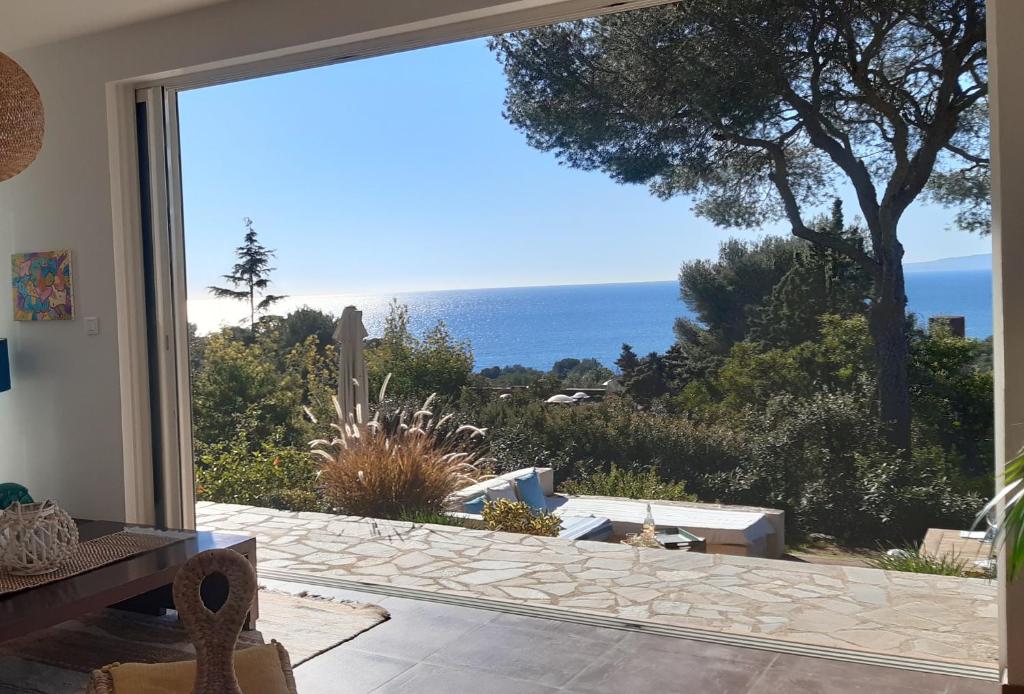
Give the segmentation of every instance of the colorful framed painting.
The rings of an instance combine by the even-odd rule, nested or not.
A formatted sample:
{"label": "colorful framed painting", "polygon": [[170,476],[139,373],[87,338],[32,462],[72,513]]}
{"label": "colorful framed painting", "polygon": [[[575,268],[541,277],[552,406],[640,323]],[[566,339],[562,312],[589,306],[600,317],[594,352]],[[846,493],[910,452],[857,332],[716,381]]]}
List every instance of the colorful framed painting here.
{"label": "colorful framed painting", "polygon": [[12,254],[12,286],[14,305],[14,320],[21,321],[72,320],[74,316],[73,288],[70,250]]}

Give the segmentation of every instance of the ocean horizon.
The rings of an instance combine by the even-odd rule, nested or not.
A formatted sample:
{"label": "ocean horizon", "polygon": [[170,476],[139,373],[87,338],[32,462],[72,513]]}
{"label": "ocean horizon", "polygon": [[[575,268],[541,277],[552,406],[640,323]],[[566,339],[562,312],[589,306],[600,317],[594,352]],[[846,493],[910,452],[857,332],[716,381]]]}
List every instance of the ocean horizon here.
{"label": "ocean horizon", "polygon": [[[442,319],[455,338],[471,343],[476,369],[516,364],[546,370],[562,357],[595,358],[610,368],[626,342],[640,355],[667,349],[674,341],[673,327],[676,317],[693,315],[680,299],[677,280],[666,281],[445,290],[414,292],[290,296],[274,307],[282,315],[304,306],[339,315],[346,305],[356,305],[362,312],[370,336],[380,336],[392,298],[409,306],[410,326],[415,335],[422,335]],[[921,324],[934,315],[964,315],[968,337],[985,338],[992,334],[992,270],[961,270],[957,271],[907,271],[906,279],[909,308]],[[243,321],[248,314],[242,302],[203,297],[188,299],[188,316],[201,335]]]}

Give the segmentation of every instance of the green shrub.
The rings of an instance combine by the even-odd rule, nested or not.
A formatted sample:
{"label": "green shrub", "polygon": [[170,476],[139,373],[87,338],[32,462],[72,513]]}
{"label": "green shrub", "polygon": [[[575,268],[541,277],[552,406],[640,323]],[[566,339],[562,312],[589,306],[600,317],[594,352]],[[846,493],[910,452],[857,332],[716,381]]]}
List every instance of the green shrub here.
{"label": "green shrub", "polygon": [[390,306],[381,338],[372,341],[365,353],[366,363],[371,390],[375,393],[389,376],[389,391],[401,398],[423,399],[435,393],[446,399],[454,399],[469,382],[473,369],[473,355],[469,344],[455,339],[441,320],[420,339],[413,335],[409,326],[408,308],[395,300]]}
{"label": "green shrub", "polygon": [[763,408],[748,408],[737,422],[737,440],[746,451],[741,463],[733,469],[707,477],[705,493],[728,503],[761,505],[786,510],[787,529],[795,540],[811,532],[830,534],[850,544],[886,538],[906,541],[919,539],[929,526],[966,527],[981,505],[981,498],[962,481],[940,450],[919,445],[910,461],[884,444],[884,431],[876,416],[870,386],[864,385],[852,391],[823,389],[806,398],[784,395],[771,398]]}
{"label": "green shrub", "polygon": [[655,468],[662,478],[685,482],[690,490],[702,497],[702,478],[708,473],[735,468],[741,461],[735,432],[727,428],[695,422],[682,417],[637,409],[630,399],[613,397],[600,402],[567,407],[555,407],[538,402],[502,401],[485,405],[474,411],[474,420],[491,432],[491,450],[498,472],[529,466],[554,467],[557,484],[580,478],[595,471],[610,471],[612,464],[626,469],[641,461],[645,466]]}
{"label": "green shrub", "polygon": [[637,471],[624,470],[613,464],[609,471],[592,473],[578,480],[570,480],[564,483],[561,488],[564,493],[575,495],[590,495],[652,500],[693,501],[697,498],[686,491],[684,483],[664,481],[653,468]]}
{"label": "green shrub", "polygon": [[525,503],[502,499],[486,502],[482,514],[485,525],[489,530],[543,536],[557,537],[561,529],[561,520],[557,517],[546,512],[536,513]]}
{"label": "green shrub", "polygon": [[257,344],[249,345],[233,337],[231,331],[226,330],[207,337],[202,352],[202,363],[192,375],[192,408],[194,437],[200,443],[210,445],[223,444],[231,446],[243,435],[249,443],[258,444],[276,437],[292,445],[300,447],[305,429],[302,419],[303,396],[299,374],[281,372],[272,357]]}
{"label": "green shrub", "polygon": [[268,442],[252,453],[246,441],[239,440],[232,443],[209,447],[200,457],[196,470],[196,498],[200,500],[248,505],[294,511],[327,511],[318,489],[318,466],[312,459],[308,451],[278,446],[274,441]]}

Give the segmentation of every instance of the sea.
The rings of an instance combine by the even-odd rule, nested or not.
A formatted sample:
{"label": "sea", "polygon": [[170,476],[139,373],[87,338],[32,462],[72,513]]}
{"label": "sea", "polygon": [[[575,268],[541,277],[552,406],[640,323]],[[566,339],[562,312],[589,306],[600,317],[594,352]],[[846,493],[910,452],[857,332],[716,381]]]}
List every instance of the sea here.
{"label": "sea", "polygon": [[[677,317],[693,315],[680,299],[677,281],[432,291],[391,294],[351,294],[292,296],[274,308],[282,314],[304,305],[337,314],[348,304],[363,310],[364,322],[371,337],[381,334],[389,303],[393,298],[409,306],[410,328],[420,336],[441,320],[456,339],[470,343],[477,368],[516,364],[546,370],[562,357],[595,358],[610,368],[626,342],[640,355],[667,349],[673,342],[673,325]],[[967,336],[984,339],[992,334],[992,276],[990,270],[907,271],[906,282],[910,310],[923,325],[931,315],[965,316]],[[240,304],[211,298],[189,298],[188,316],[202,334],[241,320],[246,312]]]}

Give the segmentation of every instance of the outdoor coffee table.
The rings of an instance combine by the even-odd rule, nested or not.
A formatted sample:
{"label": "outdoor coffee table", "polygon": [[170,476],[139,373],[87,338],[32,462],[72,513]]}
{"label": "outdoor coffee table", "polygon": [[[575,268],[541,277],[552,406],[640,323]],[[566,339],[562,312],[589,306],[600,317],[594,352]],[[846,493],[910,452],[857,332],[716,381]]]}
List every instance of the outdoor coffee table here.
{"label": "outdoor coffee table", "polygon": [[[171,586],[178,571],[187,560],[196,554],[210,549],[225,548],[235,550],[256,566],[256,538],[213,532],[199,531],[182,540],[72,576],[18,592],[0,596],[0,643],[107,607],[114,607],[156,614],[167,608],[173,608]],[[77,520],[81,542],[140,526],[107,521]],[[209,605],[216,605],[226,597],[226,585],[203,584],[204,601]],[[258,615],[258,602],[254,601],[246,628],[253,628]]]}
{"label": "outdoor coffee table", "polygon": [[660,531],[655,534],[655,539],[657,543],[666,549],[682,549],[688,551],[705,551],[705,540],[681,528],[675,528],[670,531]]}

